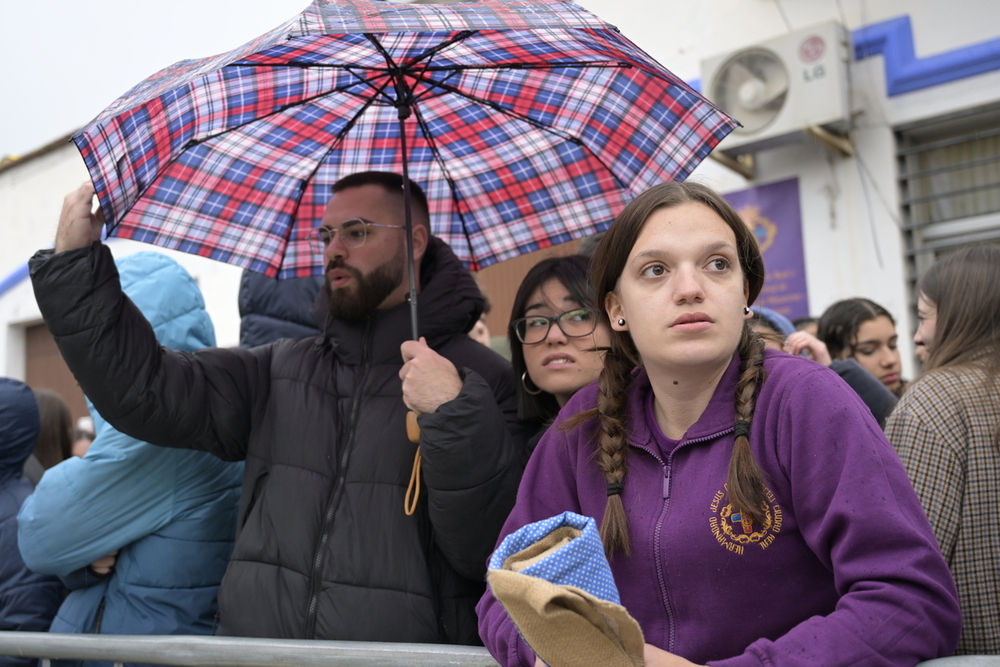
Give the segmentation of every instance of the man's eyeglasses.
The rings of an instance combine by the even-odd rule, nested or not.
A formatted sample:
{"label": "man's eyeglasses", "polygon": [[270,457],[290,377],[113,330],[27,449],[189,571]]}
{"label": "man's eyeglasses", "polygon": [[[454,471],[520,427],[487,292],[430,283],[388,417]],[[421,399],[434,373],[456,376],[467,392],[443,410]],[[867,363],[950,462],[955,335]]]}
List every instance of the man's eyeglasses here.
{"label": "man's eyeglasses", "polygon": [[323,254],[325,250],[332,242],[335,235],[339,233],[342,245],[350,249],[355,249],[364,245],[369,232],[369,227],[378,227],[398,229],[405,229],[403,225],[390,225],[371,222],[358,218],[344,222],[340,227],[319,227],[311,241],[315,251],[319,254]]}
{"label": "man's eyeglasses", "polygon": [[557,325],[564,335],[568,337],[582,337],[593,333],[596,327],[597,320],[596,311],[590,308],[576,308],[553,317],[537,315],[516,319],[511,323],[518,339],[521,343],[529,345],[540,343],[545,340],[553,322]]}

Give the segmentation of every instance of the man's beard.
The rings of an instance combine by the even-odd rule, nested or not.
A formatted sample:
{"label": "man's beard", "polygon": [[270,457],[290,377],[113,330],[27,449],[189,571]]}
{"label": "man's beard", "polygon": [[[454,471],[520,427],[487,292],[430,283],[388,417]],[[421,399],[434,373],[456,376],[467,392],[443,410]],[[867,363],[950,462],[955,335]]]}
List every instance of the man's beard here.
{"label": "man's beard", "polygon": [[356,269],[345,264],[341,258],[327,265],[327,270],[338,269],[348,272],[354,279],[354,283],[342,288],[332,289],[328,280],[325,287],[330,317],[335,319],[352,321],[361,320],[377,309],[388,296],[402,283],[405,258],[401,245],[394,258],[376,268],[366,276]]}

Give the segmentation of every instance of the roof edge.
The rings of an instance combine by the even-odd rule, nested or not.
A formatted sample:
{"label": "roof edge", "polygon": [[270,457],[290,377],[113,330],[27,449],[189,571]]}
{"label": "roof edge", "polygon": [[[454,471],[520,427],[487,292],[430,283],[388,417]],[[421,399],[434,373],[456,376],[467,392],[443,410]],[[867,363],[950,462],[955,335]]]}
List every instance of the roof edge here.
{"label": "roof edge", "polygon": [[27,163],[55,151],[70,142],[72,138],[79,130],[75,130],[71,132],[47,143],[38,148],[19,156],[5,156],[0,159],[0,173],[1,173]]}

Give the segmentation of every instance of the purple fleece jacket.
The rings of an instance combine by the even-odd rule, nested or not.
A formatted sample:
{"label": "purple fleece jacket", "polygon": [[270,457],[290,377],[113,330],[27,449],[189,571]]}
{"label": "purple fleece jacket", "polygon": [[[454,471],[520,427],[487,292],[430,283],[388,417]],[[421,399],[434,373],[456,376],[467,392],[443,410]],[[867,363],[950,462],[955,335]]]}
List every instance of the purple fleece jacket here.
{"label": "purple fleece jacket", "polygon": [[[622,498],[628,515],[633,556],[612,558],[612,568],[623,604],[642,627],[647,642],[698,663],[724,667],[772,665],[905,665],[952,654],[962,625],[955,586],[918,499],[895,452],[859,397],[833,371],[800,357],[768,352],[764,364],[769,376],[760,390],[749,444],[765,474],[770,501],[767,522],[746,527],[730,510],[724,485],[733,444],[735,391],[739,370],[736,357],[719,384],[707,409],[679,442],[666,438],[655,421],[649,378],[638,371],[629,390],[630,407],[628,466]],[[517,501],[499,539],[524,525],[569,510],[601,520],[606,502],[606,484],[594,461],[593,421],[567,432],[557,422],[596,405],[597,385],[590,385],[573,397],[536,448],[520,485]],[[489,590],[478,605],[481,638],[500,665],[532,667],[534,655]]]}

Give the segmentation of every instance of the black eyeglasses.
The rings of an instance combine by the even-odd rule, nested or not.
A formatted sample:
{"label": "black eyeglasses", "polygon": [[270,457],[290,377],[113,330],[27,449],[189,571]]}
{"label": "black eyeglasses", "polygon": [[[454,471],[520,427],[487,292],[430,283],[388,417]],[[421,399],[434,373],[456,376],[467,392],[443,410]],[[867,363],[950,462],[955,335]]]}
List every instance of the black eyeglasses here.
{"label": "black eyeglasses", "polygon": [[339,233],[341,238],[341,242],[346,248],[355,249],[364,245],[369,232],[369,227],[379,227],[397,229],[404,229],[405,226],[381,224],[358,218],[346,221],[339,228],[319,227],[311,241],[317,254],[323,254],[325,250],[332,242],[335,235]]}
{"label": "black eyeglasses", "polygon": [[511,324],[518,339],[521,343],[529,345],[540,343],[546,339],[550,330],[552,323],[556,323],[562,333],[568,337],[582,337],[593,333],[596,327],[597,319],[595,310],[590,308],[576,308],[553,317],[537,315],[525,317],[514,320]]}

